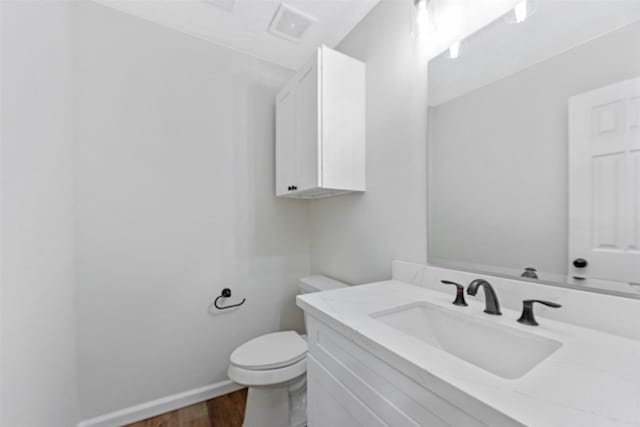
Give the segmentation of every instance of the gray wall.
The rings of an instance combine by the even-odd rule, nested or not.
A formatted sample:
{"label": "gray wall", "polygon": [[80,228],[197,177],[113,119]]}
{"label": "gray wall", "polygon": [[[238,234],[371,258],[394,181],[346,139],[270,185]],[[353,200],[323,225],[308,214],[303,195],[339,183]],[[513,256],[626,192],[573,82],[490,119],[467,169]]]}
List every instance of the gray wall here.
{"label": "gray wall", "polygon": [[70,33],[71,15],[68,3],[42,1],[1,1],[0,5],[1,101],[0,125],[1,131],[0,226],[2,303],[0,309],[1,362],[0,367],[0,425],[8,427],[24,427],[37,426],[68,427],[76,424],[77,417],[74,272],[73,267],[72,119],[72,54]]}
{"label": "gray wall", "polygon": [[315,200],[311,204],[312,271],[353,283],[360,283],[390,278],[392,258],[422,263],[426,262],[426,119],[427,113],[426,90],[427,83],[426,55],[410,36],[410,24],[411,2],[384,0],[337,46],[338,50],[366,62],[366,193]]}
{"label": "gray wall", "polygon": [[[309,273],[308,203],[274,197],[274,96],[291,72],[207,42],[89,2],[78,3],[75,18],[76,135],[75,142],[76,234],[78,297],[79,386],[82,419],[225,380],[229,356],[235,347],[258,335],[282,329],[302,329],[302,315],[295,305],[298,278]],[[244,308],[235,311],[208,311],[209,305],[225,286],[232,288],[235,298],[248,298]]]}
{"label": "gray wall", "polygon": [[514,268],[533,266],[550,273],[567,273],[568,189],[568,116],[567,103],[570,96],[640,75],[640,23],[629,26],[566,52],[511,76],[436,107],[430,110],[429,175],[430,217],[428,235],[430,261],[451,260]]}

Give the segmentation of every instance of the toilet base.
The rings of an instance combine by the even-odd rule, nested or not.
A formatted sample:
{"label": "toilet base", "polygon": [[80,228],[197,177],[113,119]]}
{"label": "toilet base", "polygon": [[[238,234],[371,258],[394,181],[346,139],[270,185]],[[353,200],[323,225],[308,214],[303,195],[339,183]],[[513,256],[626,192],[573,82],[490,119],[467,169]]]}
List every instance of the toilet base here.
{"label": "toilet base", "polygon": [[267,387],[249,387],[248,392],[243,427],[301,427],[306,426],[306,376],[283,385]]}

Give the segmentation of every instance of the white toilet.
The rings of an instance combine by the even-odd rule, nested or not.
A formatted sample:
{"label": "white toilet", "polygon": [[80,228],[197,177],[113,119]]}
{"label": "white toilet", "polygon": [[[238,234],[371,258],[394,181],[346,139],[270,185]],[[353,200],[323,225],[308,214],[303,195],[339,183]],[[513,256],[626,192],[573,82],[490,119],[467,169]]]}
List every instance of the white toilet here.
{"label": "white toilet", "polygon": [[[307,347],[306,336],[302,336],[294,331],[283,331],[260,336],[241,345],[231,353],[228,377],[235,382],[249,387],[243,427],[300,427],[306,425],[306,363]],[[299,284],[300,293],[316,292],[341,288],[348,285],[322,276],[316,275],[300,279]]]}

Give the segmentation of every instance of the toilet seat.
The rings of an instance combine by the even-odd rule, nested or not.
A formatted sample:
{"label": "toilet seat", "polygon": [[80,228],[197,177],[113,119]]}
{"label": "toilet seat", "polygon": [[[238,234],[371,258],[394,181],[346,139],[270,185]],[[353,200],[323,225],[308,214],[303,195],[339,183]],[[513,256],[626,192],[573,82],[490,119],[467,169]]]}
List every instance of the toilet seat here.
{"label": "toilet seat", "polygon": [[306,357],[291,365],[284,367],[268,370],[255,370],[245,369],[231,364],[228,369],[228,377],[235,382],[247,386],[280,386],[302,376],[306,373]]}
{"label": "toilet seat", "polygon": [[306,357],[308,346],[306,341],[295,331],[286,331],[268,334],[255,338],[240,346],[231,354],[228,375],[234,382],[249,386],[260,386],[282,384],[295,379],[306,373]]}
{"label": "toilet seat", "polygon": [[306,357],[308,346],[306,341],[295,331],[283,331],[264,335],[253,339],[240,346],[231,354],[230,359],[231,364],[237,367],[248,370],[269,370],[281,368],[292,365]]}

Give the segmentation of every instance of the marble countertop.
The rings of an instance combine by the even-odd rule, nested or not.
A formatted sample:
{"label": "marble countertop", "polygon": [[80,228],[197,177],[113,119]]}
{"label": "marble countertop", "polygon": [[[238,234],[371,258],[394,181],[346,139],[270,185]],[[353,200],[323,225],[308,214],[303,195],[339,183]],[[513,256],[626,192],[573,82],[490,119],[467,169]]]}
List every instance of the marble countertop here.
{"label": "marble countertop", "polygon": [[[319,293],[299,295],[296,302],[305,312],[330,326],[429,389],[429,378],[435,377],[522,424],[533,427],[640,426],[640,342],[634,340],[548,319],[538,319],[541,326],[533,327],[517,323],[520,312],[503,308],[503,316],[491,316],[484,313],[484,297],[477,300],[468,297],[469,308],[451,305],[454,295],[430,290],[398,281],[392,280]],[[383,323],[369,315],[385,310],[421,301],[498,323],[507,327],[559,341],[564,345],[519,379],[506,379],[495,375]]]}

